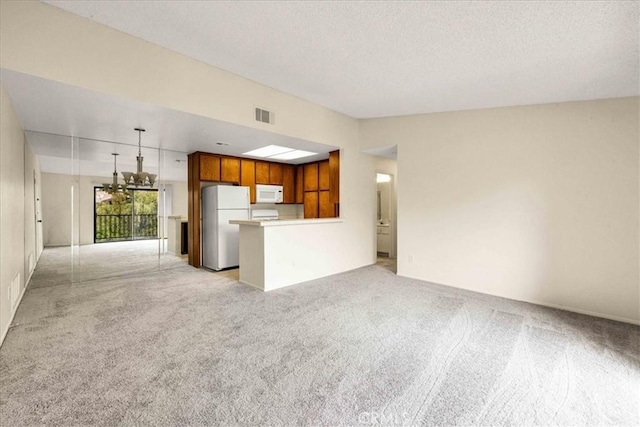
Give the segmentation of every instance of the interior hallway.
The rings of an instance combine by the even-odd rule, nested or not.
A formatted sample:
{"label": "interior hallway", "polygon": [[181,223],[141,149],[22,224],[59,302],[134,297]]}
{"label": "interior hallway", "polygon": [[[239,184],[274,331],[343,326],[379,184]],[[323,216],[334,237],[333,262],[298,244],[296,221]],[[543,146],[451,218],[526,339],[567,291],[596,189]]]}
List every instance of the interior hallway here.
{"label": "interior hallway", "polygon": [[[64,424],[72,425],[154,424],[285,425],[355,425],[383,415],[389,424],[483,424],[637,425],[640,372],[640,327],[402,278],[379,264],[268,293],[240,284],[231,276],[238,270],[217,274],[177,264],[166,270],[149,269],[140,274],[87,281],[83,283],[47,285],[50,274],[65,268],[51,250],[46,251],[0,352],[0,407],[4,425]],[[111,262],[105,253],[100,262]]]}

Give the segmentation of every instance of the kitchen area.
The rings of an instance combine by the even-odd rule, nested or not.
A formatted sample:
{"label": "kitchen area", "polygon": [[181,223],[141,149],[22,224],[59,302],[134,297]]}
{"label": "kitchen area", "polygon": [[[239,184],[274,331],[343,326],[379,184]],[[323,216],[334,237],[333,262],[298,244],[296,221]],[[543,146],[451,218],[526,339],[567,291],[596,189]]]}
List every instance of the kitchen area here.
{"label": "kitchen area", "polygon": [[191,266],[217,271],[240,266],[240,281],[266,291],[324,276],[324,272],[332,270],[330,265],[323,265],[322,252],[330,250],[331,234],[340,232],[335,225],[344,221],[339,218],[340,152],[336,150],[327,153],[324,159],[295,164],[203,152],[196,152],[188,155],[188,261]]}

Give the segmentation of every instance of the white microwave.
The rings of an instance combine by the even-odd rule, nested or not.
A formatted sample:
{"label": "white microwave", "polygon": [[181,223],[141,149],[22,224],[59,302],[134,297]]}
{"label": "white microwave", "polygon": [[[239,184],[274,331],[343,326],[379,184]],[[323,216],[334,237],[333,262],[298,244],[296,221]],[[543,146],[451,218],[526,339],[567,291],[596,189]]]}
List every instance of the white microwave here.
{"label": "white microwave", "polygon": [[283,187],[276,185],[262,185],[258,184],[256,187],[256,203],[283,203]]}

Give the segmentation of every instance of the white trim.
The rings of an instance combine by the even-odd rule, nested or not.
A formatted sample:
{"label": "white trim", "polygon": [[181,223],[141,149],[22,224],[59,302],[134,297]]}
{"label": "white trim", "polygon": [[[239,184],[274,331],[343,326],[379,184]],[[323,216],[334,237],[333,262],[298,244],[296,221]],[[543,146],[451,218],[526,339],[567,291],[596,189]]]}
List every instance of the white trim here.
{"label": "white trim", "polygon": [[2,333],[0,337],[0,347],[1,347],[11,326],[16,313],[17,313],[18,309],[25,294],[31,279],[36,268],[40,257],[37,257],[33,270],[30,272],[25,285],[19,297],[12,314],[10,318],[6,328]]}
{"label": "white trim", "polygon": [[523,302],[546,307],[562,310],[595,317],[636,325],[640,325],[640,319],[636,320],[587,310],[580,309],[568,306],[558,305],[560,304],[547,303],[535,300],[517,299],[509,296],[478,291],[474,289],[438,283],[407,275],[396,273],[397,276],[421,281],[426,283],[474,292],[483,295],[493,296],[495,297],[507,299],[513,301]]}
{"label": "white trim", "polygon": [[267,292],[264,289],[252,283],[246,281],[238,280],[239,283],[250,286],[255,289],[259,290],[263,292]]}
{"label": "white trim", "polygon": [[547,307],[591,316],[611,320],[632,324],[636,325],[640,325],[640,320],[635,320],[617,316],[614,316],[602,313],[586,310],[556,304],[546,303],[538,301],[529,301],[523,300],[521,301]]}
{"label": "white trim", "polygon": [[[17,313],[19,307],[23,297],[26,292],[27,287],[26,285],[23,289],[15,306],[15,308],[12,313],[6,328],[2,333],[1,337],[0,338],[0,347],[1,347],[11,326],[16,313]],[[29,279],[30,280],[31,279],[31,275],[30,274]]]}

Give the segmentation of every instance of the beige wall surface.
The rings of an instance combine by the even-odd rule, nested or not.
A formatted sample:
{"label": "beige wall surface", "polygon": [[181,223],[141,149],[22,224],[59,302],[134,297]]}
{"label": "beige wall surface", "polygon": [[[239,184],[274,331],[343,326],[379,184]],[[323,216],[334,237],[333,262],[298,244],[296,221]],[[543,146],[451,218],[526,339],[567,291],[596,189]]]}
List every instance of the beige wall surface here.
{"label": "beige wall surface", "polygon": [[[0,64],[4,68],[101,92],[115,94],[169,108],[272,132],[340,147],[341,151],[340,213],[344,219],[336,246],[342,248],[341,253],[349,253],[347,268],[355,268],[374,263],[375,237],[373,223],[375,219],[375,181],[370,181],[373,174],[373,159],[359,152],[359,125],[357,120],[195,60],[40,2],[1,2],[0,37],[2,44],[0,51]],[[278,119],[274,125],[255,122],[253,109],[257,104],[277,113]],[[336,262],[344,266],[339,254],[335,252]]]}
{"label": "beige wall surface", "polygon": [[10,304],[9,295],[9,288],[12,281],[19,274],[21,278],[21,290],[24,286],[25,281],[24,258],[24,160],[24,135],[20,124],[4,86],[0,85],[0,167],[0,219],[1,225],[0,230],[0,330],[4,338],[14,311]]}
{"label": "beige wall surface", "polygon": [[[101,177],[83,176],[43,173],[42,178],[43,204],[44,246],[66,246],[71,243],[72,229],[75,237],[74,241],[82,245],[93,244],[94,222],[94,188],[102,185],[105,181],[110,182],[111,177]],[[173,192],[172,203],[172,215],[181,215],[186,216],[187,205],[186,194],[186,182],[172,181],[163,183],[171,186]],[[77,192],[73,209],[71,208],[72,196],[72,189]]]}
{"label": "beige wall surface", "polygon": [[187,183],[178,181],[167,181],[163,183],[171,186],[172,192],[172,210],[171,215],[180,215],[187,218],[188,200]]}
{"label": "beige wall surface", "polygon": [[[0,59],[4,68],[102,92],[116,94],[166,107],[264,130],[333,145],[351,138],[357,139],[357,120],[166,49],[46,4],[38,2],[1,2],[0,33],[2,44]],[[255,122],[254,105],[261,103],[279,115],[274,125]]]}
{"label": "beige wall surface", "polygon": [[362,144],[366,148],[398,143],[398,216],[399,274],[437,283],[634,322],[640,321],[639,266],[639,98],[616,99],[365,120],[362,124]]}
{"label": "beige wall surface", "polygon": [[[0,345],[4,339],[21,298],[40,251],[36,244],[35,235],[34,194],[39,192],[33,181],[33,173],[39,174],[38,164],[25,140],[23,130],[4,86],[0,82]],[[13,280],[19,276],[19,286],[14,295],[17,303],[11,304],[9,289]],[[29,256],[34,257],[29,265]]]}
{"label": "beige wall surface", "polygon": [[43,182],[42,186],[43,194],[43,223],[44,247],[53,246],[69,245],[71,242],[71,225],[72,221],[71,217],[72,213],[71,204],[71,187],[72,177],[69,175],[63,175],[42,173]]}

